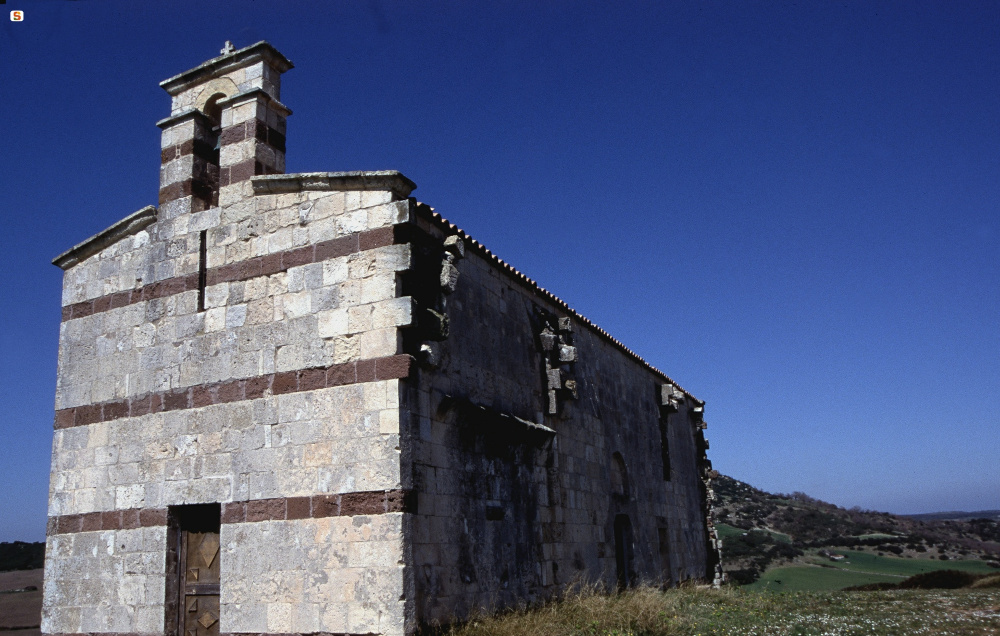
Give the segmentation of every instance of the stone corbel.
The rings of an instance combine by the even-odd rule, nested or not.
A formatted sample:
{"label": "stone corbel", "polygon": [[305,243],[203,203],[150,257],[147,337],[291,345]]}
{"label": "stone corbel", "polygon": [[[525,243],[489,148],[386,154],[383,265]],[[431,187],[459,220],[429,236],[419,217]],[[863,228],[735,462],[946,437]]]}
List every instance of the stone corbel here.
{"label": "stone corbel", "polygon": [[696,402],[694,406],[688,410],[688,415],[697,428],[702,429],[707,428],[707,423],[704,422],[704,403],[698,403]]}
{"label": "stone corbel", "polygon": [[660,384],[660,407],[669,412],[677,412],[684,403],[685,395],[677,386],[671,383]]}
{"label": "stone corbel", "polygon": [[550,416],[558,414],[561,401],[567,399],[579,400],[579,386],[573,375],[573,366],[578,360],[578,350],[572,343],[573,321],[568,317],[557,318],[549,313],[539,309],[542,325],[538,340],[544,362],[545,382],[548,399],[547,411]]}
{"label": "stone corbel", "polygon": [[425,301],[432,305],[422,307],[420,322],[424,341],[420,346],[419,359],[426,367],[435,368],[441,364],[441,353],[439,345],[435,342],[447,339],[450,333],[450,323],[447,311],[447,297],[456,290],[460,274],[456,262],[465,257],[465,243],[462,237],[456,234],[447,237],[441,242],[440,261],[440,269],[435,283],[436,289]]}
{"label": "stone corbel", "polygon": [[459,272],[455,264],[457,260],[464,258],[465,252],[465,246],[463,240],[457,235],[453,235],[446,238],[443,243],[444,251],[442,255],[442,260],[440,276],[440,285],[442,293],[447,295],[453,293],[456,288],[459,276]]}

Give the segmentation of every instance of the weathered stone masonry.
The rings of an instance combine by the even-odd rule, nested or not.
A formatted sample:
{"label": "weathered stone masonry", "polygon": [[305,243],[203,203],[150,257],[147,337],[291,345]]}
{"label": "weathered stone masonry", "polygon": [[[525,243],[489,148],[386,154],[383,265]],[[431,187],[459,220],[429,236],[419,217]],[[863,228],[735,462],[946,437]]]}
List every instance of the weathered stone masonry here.
{"label": "weathered stone masonry", "polygon": [[43,632],[54,634],[408,634],[424,623],[458,619],[474,608],[545,599],[580,578],[616,585],[717,578],[717,542],[708,518],[712,497],[701,403],[608,335],[409,195],[415,185],[397,172],[283,173],[287,109],[280,101],[280,77],[292,64],[267,43],[224,54],[161,84],[172,97],[171,115],[158,124],[163,131],[159,200],[56,258],[65,272],[50,496]]}

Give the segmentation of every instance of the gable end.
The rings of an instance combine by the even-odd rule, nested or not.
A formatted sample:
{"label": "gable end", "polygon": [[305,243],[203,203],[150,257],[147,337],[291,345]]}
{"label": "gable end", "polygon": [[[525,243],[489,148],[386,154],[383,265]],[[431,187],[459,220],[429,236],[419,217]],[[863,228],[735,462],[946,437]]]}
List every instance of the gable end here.
{"label": "gable end", "polygon": [[122,239],[135,234],[144,229],[156,221],[157,208],[153,206],[146,206],[109,227],[54,258],[51,263],[63,269],[67,270]]}

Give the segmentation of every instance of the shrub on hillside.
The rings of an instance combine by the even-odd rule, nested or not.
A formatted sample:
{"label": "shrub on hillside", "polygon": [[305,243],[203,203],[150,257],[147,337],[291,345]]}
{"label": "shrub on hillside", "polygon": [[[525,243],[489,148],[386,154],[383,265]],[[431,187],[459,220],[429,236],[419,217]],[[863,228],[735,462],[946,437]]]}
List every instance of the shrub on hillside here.
{"label": "shrub on hillside", "polygon": [[983,541],[989,541],[1000,542],[1000,523],[990,519],[980,518],[969,520],[968,523],[973,532],[977,534]]}
{"label": "shrub on hillside", "polygon": [[757,555],[760,555],[763,551],[760,547],[769,544],[773,544],[774,540],[769,533],[761,530],[752,529],[744,534],[728,538],[723,541],[723,559],[733,559]]}
{"label": "shrub on hillside", "polygon": [[750,584],[758,580],[760,576],[760,572],[755,568],[743,568],[745,569],[732,570],[726,572],[728,579],[732,584],[739,585],[745,585]]}
{"label": "shrub on hillside", "polygon": [[956,589],[966,587],[974,583],[984,576],[955,570],[941,570],[914,575],[896,585],[900,589]]}
{"label": "shrub on hillside", "polygon": [[877,591],[897,589],[949,589],[993,587],[1000,587],[1000,575],[984,575],[954,570],[939,570],[915,575],[899,583],[875,583],[844,588],[844,591]]}
{"label": "shrub on hillside", "polygon": [[776,542],[772,547],[768,549],[767,553],[772,559],[783,558],[790,559],[804,555],[803,551],[787,543],[781,542]]}

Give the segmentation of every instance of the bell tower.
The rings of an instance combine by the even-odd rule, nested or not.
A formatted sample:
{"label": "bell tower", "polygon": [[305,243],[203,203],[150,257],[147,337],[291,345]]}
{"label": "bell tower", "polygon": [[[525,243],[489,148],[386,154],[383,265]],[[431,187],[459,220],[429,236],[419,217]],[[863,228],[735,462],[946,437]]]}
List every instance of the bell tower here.
{"label": "bell tower", "polygon": [[286,119],[292,112],[280,102],[280,76],[294,65],[265,41],[237,50],[228,40],[220,55],[192,69],[164,81],[160,85],[172,98],[171,115],[156,124],[162,129],[159,201],[159,218],[164,219],[234,203],[252,195],[249,178],[256,175],[284,173]]}

